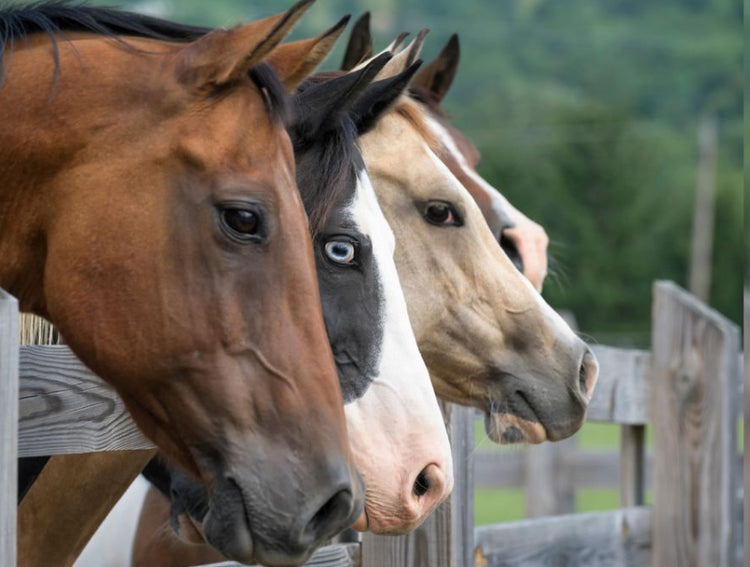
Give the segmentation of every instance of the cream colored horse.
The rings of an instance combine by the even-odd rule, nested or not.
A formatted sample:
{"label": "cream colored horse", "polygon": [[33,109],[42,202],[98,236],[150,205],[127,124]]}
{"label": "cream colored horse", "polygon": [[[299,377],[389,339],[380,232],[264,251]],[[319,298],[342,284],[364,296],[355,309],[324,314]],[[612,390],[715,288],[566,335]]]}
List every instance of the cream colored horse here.
{"label": "cream colored horse", "polygon": [[[375,128],[359,140],[380,204],[397,238],[396,262],[419,347],[428,365],[437,394],[444,399],[487,411],[487,430],[493,441],[504,442],[558,440],[572,435],[581,427],[598,372],[597,362],[589,349],[515,268],[499,246],[474,199],[440,156],[446,153],[446,141],[425,105],[404,95],[393,109],[379,120]],[[398,72],[415,57],[418,41],[395,57],[382,73],[381,79]]]}

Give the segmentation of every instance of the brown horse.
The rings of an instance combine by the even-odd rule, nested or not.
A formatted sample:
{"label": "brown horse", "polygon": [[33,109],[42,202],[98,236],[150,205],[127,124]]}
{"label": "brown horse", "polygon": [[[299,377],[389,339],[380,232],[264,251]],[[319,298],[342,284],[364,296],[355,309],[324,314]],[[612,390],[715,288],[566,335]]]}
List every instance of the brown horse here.
{"label": "brown horse", "polygon": [[[447,142],[440,152],[440,156],[462,182],[479,206],[491,230],[507,255],[532,283],[537,290],[541,291],[547,271],[547,248],[549,239],[544,228],[517,209],[497,190],[480,177],[476,170],[481,158],[480,153],[472,141],[446,119],[446,115],[440,105],[455,78],[460,58],[459,35],[453,34],[438,56],[422,69],[411,84],[411,95],[424,104],[434,120],[439,123],[441,138]],[[373,43],[371,34],[369,13],[365,13],[354,24],[341,66],[342,70],[348,70],[372,56]],[[393,50],[393,43],[388,49]]]}
{"label": "brown horse", "polygon": [[307,0],[280,15],[229,30],[220,30],[188,43],[164,42],[145,17],[115,11],[55,4],[1,11],[4,82],[0,91],[0,284],[19,298],[22,309],[50,318],[82,361],[116,388],[139,425],[168,455],[212,486],[207,535],[229,556],[245,561],[300,562],[320,541],[350,523],[361,513],[361,484],[351,463],[339,385],[323,322],[307,223],[295,186],[293,152],[283,125],[284,89],[262,61],[311,3]]}

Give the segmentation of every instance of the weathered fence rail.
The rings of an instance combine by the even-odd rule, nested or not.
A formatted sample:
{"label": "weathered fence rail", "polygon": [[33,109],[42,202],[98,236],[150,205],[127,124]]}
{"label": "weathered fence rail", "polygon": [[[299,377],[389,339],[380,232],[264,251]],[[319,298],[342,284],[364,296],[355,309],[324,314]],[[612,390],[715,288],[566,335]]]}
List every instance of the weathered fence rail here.
{"label": "weathered fence rail", "polygon": [[0,565],[15,566],[16,560],[17,447],[18,411],[18,302],[0,287]]}
{"label": "weathered fence rail", "polygon": [[[361,542],[333,545],[319,550],[308,564],[320,567],[442,567],[548,565],[647,565],[732,566],[742,559],[739,495],[741,491],[736,436],[742,388],[739,329],[671,283],[659,282],[654,287],[653,351],[594,347],[601,366],[601,376],[587,419],[621,425],[619,463],[606,453],[574,451],[566,442],[532,448],[526,453],[473,451],[474,410],[451,405],[443,406],[453,447],[456,484],[453,497],[412,534],[400,537],[364,535]],[[16,457],[149,448],[153,445],[135,428],[117,395],[62,346],[17,347],[17,303],[0,289],[0,565],[15,566]],[[592,514],[572,514],[473,528],[474,487],[529,486],[529,471],[535,471],[534,486],[549,486],[532,492],[531,511],[537,514],[569,509],[577,486],[620,486],[622,509]],[[645,451],[645,425],[655,425],[654,453]],[[654,507],[643,506],[645,491],[649,485],[654,487]],[[554,481],[564,469],[573,484]]]}

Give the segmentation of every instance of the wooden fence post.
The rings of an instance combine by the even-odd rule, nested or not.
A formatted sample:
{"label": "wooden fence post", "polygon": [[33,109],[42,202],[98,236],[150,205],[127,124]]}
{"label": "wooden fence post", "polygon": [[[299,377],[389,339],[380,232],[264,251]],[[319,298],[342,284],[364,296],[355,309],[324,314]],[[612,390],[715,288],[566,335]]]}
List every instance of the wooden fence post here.
{"label": "wooden fence post", "polygon": [[620,464],[620,505],[625,508],[645,505],[646,477],[645,425],[628,425],[621,425]]}
{"label": "wooden fence post", "polygon": [[577,437],[573,436],[553,443],[547,442],[537,445],[530,445],[524,450],[526,463],[525,476],[525,491],[526,517],[532,518],[555,515],[575,513],[575,488],[572,463],[566,457],[575,453],[578,444]]}
{"label": "wooden fence post", "polygon": [[18,304],[16,299],[0,288],[0,565],[11,567],[16,565],[16,531],[18,412]]}
{"label": "wooden fence post", "polygon": [[736,512],[736,435],[739,403],[736,398],[739,354],[739,331],[735,325],[671,282],[656,282],[654,289],[653,322],[653,375],[654,470],[653,566],[730,567],[733,563]]}
{"label": "wooden fence post", "polygon": [[453,454],[455,484],[452,496],[435,511],[421,526],[411,533],[403,536],[380,536],[372,534],[362,534],[362,567],[469,567],[473,565],[473,518],[474,514],[473,505],[474,491],[472,454],[473,444],[474,409],[441,402]]}

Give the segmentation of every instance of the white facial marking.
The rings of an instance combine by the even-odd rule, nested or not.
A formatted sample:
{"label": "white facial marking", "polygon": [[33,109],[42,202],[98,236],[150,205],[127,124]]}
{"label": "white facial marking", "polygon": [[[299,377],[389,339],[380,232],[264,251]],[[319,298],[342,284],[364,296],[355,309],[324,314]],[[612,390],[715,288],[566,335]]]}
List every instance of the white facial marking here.
{"label": "white facial marking", "polygon": [[364,170],[358,177],[357,190],[349,211],[359,230],[370,237],[383,295],[383,341],[376,376],[363,396],[345,406],[353,453],[368,485],[368,501],[375,490],[386,495],[392,502],[385,502],[381,496],[370,508],[366,502],[371,529],[388,529],[389,513],[414,521],[435,507],[431,504],[424,507],[412,493],[414,481],[424,467],[432,463],[439,465],[445,480],[441,497],[430,501],[437,505],[452,487],[452,463],[449,444],[442,417],[426,366],[419,352],[414,334],[409,321],[405,299],[394,263],[395,237],[383,214],[368,175]]}

